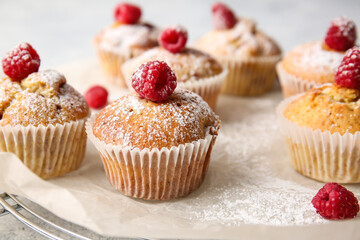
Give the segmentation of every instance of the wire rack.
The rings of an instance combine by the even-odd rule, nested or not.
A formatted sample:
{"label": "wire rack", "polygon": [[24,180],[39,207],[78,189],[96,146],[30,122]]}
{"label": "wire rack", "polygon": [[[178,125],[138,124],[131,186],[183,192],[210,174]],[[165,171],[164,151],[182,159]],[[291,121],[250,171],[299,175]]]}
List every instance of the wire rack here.
{"label": "wire rack", "polygon": [[43,222],[48,226],[56,229],[77,239],[90,240],[89,238],[73,232],[58,225],[42,217],[36,213],[19,200],[16,196],[6,193],[0,193],[0,217],[7,214],[11,214],[21,222],[30,228],[36,231],[46,237],[50,239],[59,240],[64,239],[41,227],[18,211],[23,210],[29,213],[39,220]]}
{"label": "wire rack", "polygon": [[[71,235],[72,239],[90,240],[92,239],[69,230],[54,223],[44,218],[32,210],[22,202],[18,198],[17,196],[3,192],[0,192],[0,217],[8,214],[12,214],[15,218],[30,228],[44,236],[50,239],[59,240],[68,239]],[[38,221],[45,223],[45,226],[50,230],[43,228],[20,212],[25,211],[33,216]],[[63,235],[67,235],[66,239],[59,236],[54,234],[54,230],[59,232]],[[142,238],[135,238],[141,240],[147,240]]]}

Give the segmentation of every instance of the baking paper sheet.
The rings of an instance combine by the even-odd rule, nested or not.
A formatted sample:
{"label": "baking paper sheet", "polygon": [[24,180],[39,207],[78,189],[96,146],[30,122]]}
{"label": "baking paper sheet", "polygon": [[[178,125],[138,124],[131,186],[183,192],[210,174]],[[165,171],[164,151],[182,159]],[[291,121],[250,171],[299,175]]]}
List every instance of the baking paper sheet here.
{"label": "baking paper sheet", "polygon": [[[106,178],[100,158],[93,145],[88,141],[87,150],[84,162],[78,170],[59,178],[46,181],[40,179],[25,168],[14,155],[7,153],[0,153],[0,190],[23,196],[37,203],[62,218],[86,227],[98,233],[111,236],[166,238],[238,239],[245,237],[249,239],[260,238],[275,239],[291,237],[292,239],[317,238],[324,235],[329,239],[353,239],[360,238],[360,217],[345,221],[326,221],[317,214],[311,204],[311,199],[324,184],[304,177],[293,170],[290,165],[286,146],[275,116],[275,109],[282,96],[278,90],[258,98],[241,98],[225,96],[220,97],[217,112],[222,121],[222,127],[213,151],[212,159],[207,177],[200,189],[184,198],[165,202],[137,200],[122,195],[111,187]],[[70,83],[82,92],[95,83],[102,80],[95,61],[92,59],[60,68]],[[125,93],[122,89],[109,88],[112,100]],[[359,199],[360,195],[360,184],[346,185]]]}

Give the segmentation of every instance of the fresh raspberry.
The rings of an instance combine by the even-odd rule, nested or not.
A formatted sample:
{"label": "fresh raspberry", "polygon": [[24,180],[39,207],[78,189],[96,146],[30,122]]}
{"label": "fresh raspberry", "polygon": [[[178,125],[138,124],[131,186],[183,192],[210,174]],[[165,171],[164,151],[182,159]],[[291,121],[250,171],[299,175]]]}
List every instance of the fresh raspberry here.
{"label": "fresh raspberry", "polygon": [[313,205],[321,216],[328,219],[339,219],[354,218],[357,214],[359,210],[359,206],[358,201],[354,194],[348,190],[344,187],[336,183],[327,183],[318,192],[312,200]]}
{"label": "fresh raspberry", "polygon": [[332,49],[340,51],[345,51],[350,48],[354,46],[357,38],[355,23],[352,21],[344,17],[340,17],[336,18],[332,21],[325,38],[325,43]]}
{"label": "fresh raspberry", "polygon": [[126,3],[121,3],[117,5],[114,12],[115,20],[121,23],[129,24],[133,24],[137,22],[140,18],[142,13],[140,8],[137,6],[132,4]]}
{"label": "fresh raspberry", "polygon": [[218,30],[230,29],[230,28],[234,27],[237,22],[237,20],[232,10],[229,8],[224,4],[219,2],[220,3],[215,3],[212,7],[212,12],[214,28]]}
{"label": "fresh raspberry", "polygon": [[26,43],[21,43],[9,52],[6,55],[2,60],[2,65],[4,73],[10,77],[14,81],[19,81],[25,78],[30,74],[38,71],[40,64],[40,60],[39,56],[35,50],[34,50],[30,44]]}
{"label": "fresh raspberry", "polygon": [[177,85],[177,80],[175,74],[171,69],[165,62],[161,61],[150,61],[140,66],[134,73],[132,77],[132,86],[141,98],[145,98],[152,101],[157,102],[161,102],[165,100],[172,94],[175,89]]}
{"label": "fresh raspberry", "polygon": [[337,69],[335,76],[335,82],[339,85],[349,88],[360,89],[360,48],[358,47],[353,47],[347,51],[341,63]]}
{"label": "fresh raspberry", "polygon": [[176,25],[178,26],[175,26],[169,27],[162,31],[159,37],[159,44],[172,53],[177,53],[179,52],[185,47],[188,37],[187,31],[181,26]]}
{"label": "fresh raspberry", "polygon": [[91,108],[97,109],[101,108],[105,106],[107,102],[108,94],[107,90],[104,87],[96,85],[87,90],[87,91],[84,95],[85,98],[88,104]]}

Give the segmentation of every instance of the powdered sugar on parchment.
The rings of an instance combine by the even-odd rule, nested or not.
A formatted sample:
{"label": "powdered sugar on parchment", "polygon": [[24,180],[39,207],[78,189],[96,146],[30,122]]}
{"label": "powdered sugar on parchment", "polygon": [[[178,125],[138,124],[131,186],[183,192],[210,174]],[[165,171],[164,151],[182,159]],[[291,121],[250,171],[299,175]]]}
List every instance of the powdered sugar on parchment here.
{"label": "powdered sugar on parchment", "polygon": [[[287,226],[317,224],[321,224],[329,222],[317,214],[311,203],[313,197],[324,184],[305,177],[294,171],[291,167],[284,139],[280,131],[274,111],[277,102],[269,99],[237,99],[229,97],[224,97],[218,108],[218,113],[222,120],[222,127],[213,152],[209,173],[203,185],[199,190],[188,197],[169,204],[167,208],[172,213],[177,212],[178,216],[195,222],[212,223],[228,226],[240,226],[244,224],[256,224],[278,226]],[[358,197],[360,192],[358,187],[348,186]]]}

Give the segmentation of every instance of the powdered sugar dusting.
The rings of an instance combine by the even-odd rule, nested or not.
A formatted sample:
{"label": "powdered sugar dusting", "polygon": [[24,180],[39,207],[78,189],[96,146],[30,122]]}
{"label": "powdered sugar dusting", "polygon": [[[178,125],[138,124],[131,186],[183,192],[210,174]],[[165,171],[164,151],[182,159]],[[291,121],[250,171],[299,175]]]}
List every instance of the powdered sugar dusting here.
{"label": "powdered sugar dusting", "polygon": [[89,111],[88,105],[82,95],[66,83],[65,77],[61,74],[53,70],[46,70],[31,74],[25,79],[20,82],[15,82],[10,86],[7,78],[3,79],[0,85],[0,89],[5,89],[7,94],[1,96],[1,103],[7,103],[2,110],[2,118],[0,122],[2,126],[9,124],[14,125],[20,124],[24,126],[31,125],[37,126],[41,124],[45,125],[49,124],[62,123],[84,118],[88,115]]}
{"label": "powdered sugar dusting", "polygon": [[279,48],[275,42],[269,37],[257,29],[256,23],[253,20],[245,18],[240,18],[237,23],[233,28],[226,30],[217,31],[213,31],[207,34],[203,37],[196,43],[196,47],[200,49],[218,56],[250,57],[279,55],[281,52]]}
{"label": "powdered sugar dusting", "polygon": [[[343,17],[339,17],[332,20],[331,24],[338,27],[342,35],[345,37],[352,38],[357,36],[353,36],[352,32],[352,28],[353,29],[356,27],[354,22],[350,20],[346,17],[342,16]],[[352,39],[353,42],[356,39]]]}
{"label": "powdered sugar dusting", "polygon": [[322,41],[318,41],[305,48],[302,46],[297,47],[293,51],[301,52],[297,63],[302,69],[306,69],[309,65],[315,71],[320,73],[323,72],[335,72],[337,68],[340,64],[344,56],[344,53],[335,51],[324,50],[322,46]]}
{"label": "powdered sugar dusting", "polygon": [[105,29],[102,34],[100,38],[100,48],[104,50],[116,53],[121,53],[121,54],[130,58],[132,54],[132,48],[141,48],[152,47],[157,45],[157,40],[160,30],[157,28],[148,24],[125,24],[115,27],[111,26]]}
{"label": "powdered sugar dusting", "polygon": [[[181,200],[163,204],[155,210],[153,205],[151,211],[154,214],[166,207],[173,217],[182,218],[194,223],[215,224],[229,227],[244,226],[244,224],[256,224],[278,226],[287,226],[317,224],[323,224],[329,222],[318,215],[310,202],[319,188],[323,187],[322,183],[306,178],[294,171],[291,167],[285,143],[276,119],[275,110],[278,100],[282,99],[278,93],[276,102],[269,98],[247,99],[241,99],[228,97],[222,98],[219,107],[219,115],[222,120],[222,128],[217,139],[212,155],[212,160],[207,177],[198,191]],[[359,188],[350,188],[358,197],[360,193]]]}
{"label": "powdered sugar dusting", "polygon": [[131,61],[132,67],[137,67],[146,62],[151,61],[158,60],[166,62],[175,73],[178,82],[182,82],[201,79],[214,76],[220,74],[223,70],[221,65],[213,58],[209,55],[191,48],[187,48],[182,51],[178,53],[174,54],[168,51],[161,47],[156,47],[144,53]]}
{"label": "powdered sugar dusting", "polygon": [[217,120],[211,108],[197,95],[187,90],[181,89],[177,89],[170,97],[168,101],[164,103],[155,103],[144,99],[140,99],[135,93],[122,97],[107,107],[100,113],[95,122],[93,127],[94,135],[103,141],[126,147],[151,148],[157,147],[158,148],[175,146],[205,138],[206,130],[213,127],[213,134],[217,129]]}

